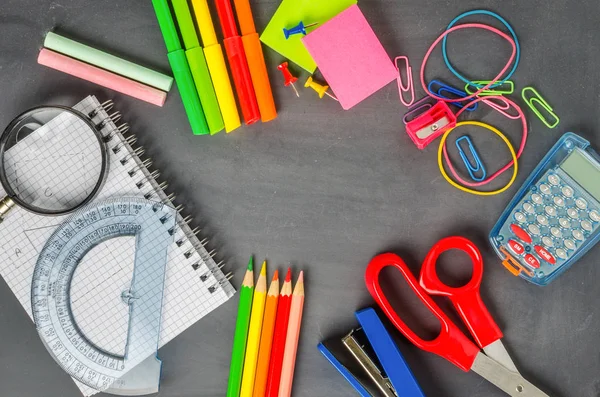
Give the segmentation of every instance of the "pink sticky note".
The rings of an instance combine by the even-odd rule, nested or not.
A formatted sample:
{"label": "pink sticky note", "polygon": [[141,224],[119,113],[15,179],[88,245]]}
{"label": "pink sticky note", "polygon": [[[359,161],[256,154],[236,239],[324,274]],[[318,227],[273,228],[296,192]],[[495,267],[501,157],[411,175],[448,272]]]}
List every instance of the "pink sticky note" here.
{"label": "pink sticky note", "polygon": [[364,16],[357,5],[353,5],[303,38],[303,42],[315,62],[345,111],[359,103],[397,78],[397,70]]}

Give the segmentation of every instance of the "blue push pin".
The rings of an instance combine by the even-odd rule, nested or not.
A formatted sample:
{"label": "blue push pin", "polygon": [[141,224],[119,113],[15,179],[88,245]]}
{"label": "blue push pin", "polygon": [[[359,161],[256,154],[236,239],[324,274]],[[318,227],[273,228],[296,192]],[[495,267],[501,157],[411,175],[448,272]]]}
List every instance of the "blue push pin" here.
{"label": "blue push pin", "polygon": [[283,32],[285,36],[286,40],[289,39],[290,36],[298,34],[307,35],[307,33],[306,29],[316,25],[319,23],[317,22],[313,23],[305,26],[301,20],[298,25],[290,29],[283,28]]}

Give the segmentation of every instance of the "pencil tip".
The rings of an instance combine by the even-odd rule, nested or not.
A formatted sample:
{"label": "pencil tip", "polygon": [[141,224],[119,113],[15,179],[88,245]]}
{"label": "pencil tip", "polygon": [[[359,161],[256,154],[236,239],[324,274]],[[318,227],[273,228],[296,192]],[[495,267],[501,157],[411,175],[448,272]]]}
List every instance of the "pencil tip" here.
{"label": "pencil tip", "polygon": [[303,271],[301,271],[298,277],[297,283],[303,283],[303,278],[304,274]]}
{"label": "pencil tip", "polygon": [[291,268],[288,268],[287,274],[286,275],[285,282],[290,282],[291,280]]}
{"label": "pencil tip", "polygon": [[253,271],[253,256],[251,256],[248,264],[247,269],[249,271]]}
{"label": "pencil tip", "polygon": [[261,272],[260,270],[260,275],[265,276],[266,276],[266,260],[265,260],[262,265]]}
{"label": "pencil tip", "polygon": [[279,279],[279,277],[278,270],[275,270],[272,280],[273,281],[278,281]]}

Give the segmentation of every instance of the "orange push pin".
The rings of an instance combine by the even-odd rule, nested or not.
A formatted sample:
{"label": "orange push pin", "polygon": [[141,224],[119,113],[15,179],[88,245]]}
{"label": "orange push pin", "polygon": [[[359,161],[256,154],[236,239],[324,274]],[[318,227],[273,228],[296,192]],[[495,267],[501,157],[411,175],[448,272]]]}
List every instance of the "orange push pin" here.
{"label": "orange push pin", "polygon": [[291,85],[295,92],[297,97],[299,97],[299,93],[296,88],[294,84],[298,79],[298,78],[292,75],[288,68],[288,62],[284,62],[278,66],[278,68],[282,73],[284,77],[284,84],[286,87]]}
{"label": "orange push pin", "polygon": [[312,76],[310,76],[305,83],[304,87],[308,88],[309,87],[316,91],[319,96],[319,98],[323,98],[325,94],[326,95],[335,100],[338,101],[337,98],[328,92],[329,86],[327,85],[322,85],[318,83],[313,80]]}

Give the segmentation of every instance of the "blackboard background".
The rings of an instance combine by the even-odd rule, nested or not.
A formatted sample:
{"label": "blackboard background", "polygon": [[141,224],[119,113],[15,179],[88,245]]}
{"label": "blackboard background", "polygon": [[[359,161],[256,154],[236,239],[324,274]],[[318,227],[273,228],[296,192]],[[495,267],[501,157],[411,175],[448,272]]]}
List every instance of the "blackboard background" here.
{"label": "blackboard background", "polygon": [[[268,257],[271,270],[292,265],[306,270],[307,297],[296,371],[294,396],[351,396],[353,391],[315,349],[321,339],[344,333],[355,325],[353,311],[373,304],[363,282],[363,269],[374,254],[390,250],[401,255],[416,273],[430,246],[446,235],[459,234],[473,239],[484,252],[486,267],[482,295],[505,334],[504,342],[524,375],[553,397],[600,397],[600,349],[597,342],[600,323],[597,307],[600,290],[597,247],[549,287],[538,288],[512,276],[500,265],[485,238],[517,187],[500,196],[481,198],[458,192],[441,178],[436,163],[437,144],[419,152],[405,135],[401,120],[405,109],[399,104],[396,84],[391,84],[349,112],[330,99],[318,100],[313,92],[302,88],[299,100],[283,84],[276,66],[281,60],[279,54],[265,50],[279,112],[279,119],[211,137],[193,137],[176,89],[172,91],[164,108],[160,109],[39,66],[35,61],[45,33],[52,29],[166,72],[168,67],[165,49],[150,1],[4,0],[0,6],[0,124],[4,125],[27,108],[48,103],[73,104],[92,92],[102,100],[113,98],[164,178],[201,227],[235,274],[233,284],[240,285],[248,256],[255,252],[258,261]],[[566,131],[578,132],[600,148],[599,121],[600,37],[598,33],[600,3],[594,0],[504,1],[361,0],[360,5],[390,56],[405,54],[411,58],[416,78],[425,50],[454,16],[476,7],[497,11],[511,22],[521,41],[522,59],[514,80],[518,88],[534,85],[561,115],[561,124],[551,131],[530,114],[530,135],[516,186],[520,184],[550,147]],[[221,396],[225,394],[237,299],[233,299],[160,350],[164,364],[160,397]],[[47,353],[28,317],[3,281],[0,285],[0,383],[2,396],[80,396],[78,389]],[[427,396],[484,397],[505,395],[473,373],[466,374],[433,354],[421,352],[399,336],[399,344]],[[489,33],[470,30],[451,35],[449,42],[450,57],[461,70],[476,78],[491,78],[510,54],[506,43]],[[498,139],[484,130],[468,128],[490,169],[506,162],[507,152]],[[520,126],[483,109],[468,117],[492,122],[518,143]],[[277,1],[260,0],[252,2],[258,29],[262,30],[277,7]],[[455,83],[443,66],[438,48],[428,69],[427,78],[441,77]],[[303,82],[307,74],[295,69]],[[489,18],[475,18],[484,21],[500,26]],[[461,272],[469,266],[457,265]]]}

